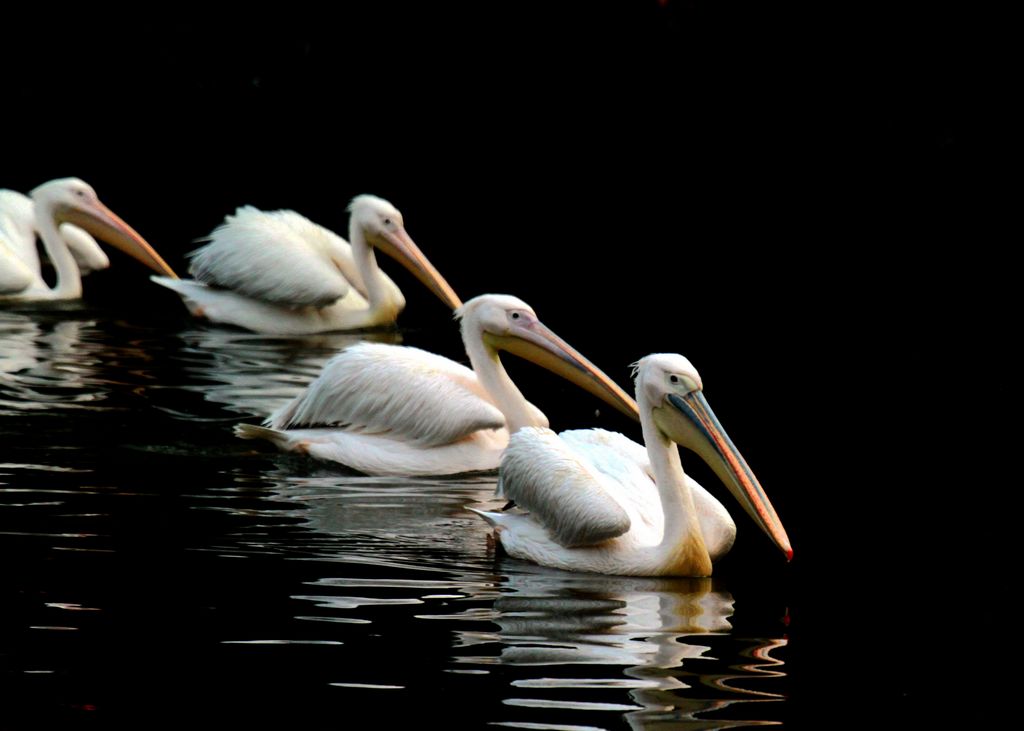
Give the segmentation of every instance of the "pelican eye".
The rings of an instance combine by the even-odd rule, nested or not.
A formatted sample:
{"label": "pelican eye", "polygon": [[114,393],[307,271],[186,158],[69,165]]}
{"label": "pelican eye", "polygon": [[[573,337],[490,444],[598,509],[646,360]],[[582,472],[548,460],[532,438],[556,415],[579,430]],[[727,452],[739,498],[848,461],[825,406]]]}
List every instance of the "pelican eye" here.
{"label": "pelican eye", "polygon": [[78,197],[83,197],[85,196],[85,192],[82,190],[76,190],[75,193]]}
{"label": "pelican eye", "polygon": [[670,382],[674,384],[678,383],[679,381],[679,377],[673,374],[674,375],[670,375]]}
{"label": "pelican eye", "polygon": [[514,319],[520,319],[520,313],[516,312],[512,312],[514,313],[511,313],[511,318]]}
{"label": "pelican eye", "polygon": [[389,226],[392,224],[392,220],[389,218],[385,218],[384,221],[384,225]]}

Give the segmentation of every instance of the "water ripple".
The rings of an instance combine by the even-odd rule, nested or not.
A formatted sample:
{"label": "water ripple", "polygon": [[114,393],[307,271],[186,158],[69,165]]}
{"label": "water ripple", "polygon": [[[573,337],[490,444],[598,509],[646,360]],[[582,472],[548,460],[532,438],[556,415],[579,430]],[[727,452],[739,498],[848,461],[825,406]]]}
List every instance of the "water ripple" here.
{"label": "water ripple", "polygon": [[34,557],[1,591],[16,620],[2,627],[17,638],[5,660],[18,676],[30,675],[54,696],[73,686],[76,705],[103,708],[92,699],[95,648],[115,648],[102,698],[160,700],[133,678],[172,664],[179,652],[195,659],[196,686],[212,687],[228,676],[261,697],[286,696],[301,702],[328,688],[328,713],[380,707],[380,698],[416,697],[408,712],[439,717],[456,705],[473,724],[533,729],[643,728],[666,724],[686,728],[724,728],[773,722],[787,689],[785,627],[761,616],[749,621],[759,633],[735,632],[736,618],[763,610],[735,598],[726,585],[708,580],[670,580],[580,575],[539,568],[495,554],[488,527],[464,508],[493,500],[494,478],[422,479],[372,478],[239,442],[230,434],[233,421],[263,418],[302,389],[337,349],[367,335],[285,340],[187,324],[174,335],[72,309],[70,318],[0,312],[0,418],[6,449],[0,468],[0,546],[7,555]]}

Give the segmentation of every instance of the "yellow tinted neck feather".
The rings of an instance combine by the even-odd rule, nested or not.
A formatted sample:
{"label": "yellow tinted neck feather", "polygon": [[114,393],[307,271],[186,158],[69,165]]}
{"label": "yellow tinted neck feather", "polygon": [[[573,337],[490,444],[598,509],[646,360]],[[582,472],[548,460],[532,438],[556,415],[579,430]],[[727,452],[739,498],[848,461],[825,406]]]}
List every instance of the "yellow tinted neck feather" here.
{"label": "yellow tinted neck feather", "polygon": [[663,570],[664,575],[699,577],[712,576],[712,562],[701,533],[699,530],[692,532],[670,548]]}

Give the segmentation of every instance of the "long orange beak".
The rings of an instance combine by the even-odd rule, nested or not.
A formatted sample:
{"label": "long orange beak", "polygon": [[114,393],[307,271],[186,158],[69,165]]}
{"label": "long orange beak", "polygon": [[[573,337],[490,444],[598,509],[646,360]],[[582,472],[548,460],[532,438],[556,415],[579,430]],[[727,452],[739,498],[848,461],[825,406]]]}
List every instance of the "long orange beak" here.
{"label": "long orange beak", "polygon": [[68,222],[81,228],[121,250],[160,274],[177,279],[177,275],[158,253],[131,227],[102,203],[97,201],[75,205],[59,205],[54,213],[57,224]]}
{"label": "long orange beak", "polygon": [[669,406],[656,408],[654,414],[659,427],[676,442],[700,455],[743,506],[747,512],[789,559],[794,555],[786,532],[773,506],[745,460],[726,433],[700,391],[693,391],[683,396],[671,392],[667,397]]}
{"label": "long orange beak", "polygon": [[454,310],[462,306],[462,302],[450,286],[420,250],[403,228],[399,227],[395,232],[385,231],[380,234],[380,238],[375,238],[374,245],[403,265],[432,292],[449,307]]}
{"label": "long orange beak", "polygon": [[539,321],[531,317],[506,335],[498,335],[485,331],[483,335],[484,341],[493,348],[506,351],[540,365],[585,389],[629,417],[639,421],[639,410],[634,400],[605,374],[587,359]]}

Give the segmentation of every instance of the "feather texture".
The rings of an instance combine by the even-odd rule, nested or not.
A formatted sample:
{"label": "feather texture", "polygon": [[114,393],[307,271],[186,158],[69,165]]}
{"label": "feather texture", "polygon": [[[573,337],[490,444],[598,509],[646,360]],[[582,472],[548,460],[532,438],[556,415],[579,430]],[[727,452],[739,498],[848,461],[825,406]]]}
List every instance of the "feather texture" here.
{"label": "feather texture", "polygon": [[604,484],[605,489],[610,489],[609,495],[631,516],[631,520],[659,530],[662,522],[662,508],[655,485],[647,450],[643,446],[619,433],[596,428],[560,432],[559,436],[569,448],[595,472],[609,479]]}
{"label": "feather texture", "polygon": [[516,432],[511,438],[500,465],[503,496],[516,502],[518,506],[529,511],[559,545],[566,547],[593,545],[626,533],[632,524],[629,515],[612,496],[604,475],[596,470],[567,443],[549,429],[528,427]]}
{"label": "feather texture", "polygon": [[190,273],[199,281],[209,285],[226,288],[259,300],[296,307],[305,306],[324,307],[347,295],[353,275],[361,286],[362,281],[354,271],[342,274],[338,261],[352,262],[351,246],[340,236],[294,212],[288,210],[265,212],[247,205],[239,209],[211,234],[209,243],[191,253]]}
{"label": "feather texture", "polygon": [[482,390],[473,371],[443,357],[415,348],[372,343],[360,343],[344,350],[327,363],[319,376],[297,397],[269,418],[266,425],[278,430],[331,426],[365,434],[384,434],[423,447],[450,444],[483,429],[502,429],[506,423],[502,414],[491,402],[481,397]]}
{"label": "feather texture", "polygon": [[[192,280],[157,277],[156,282],[177,292],[194,316],[267,334],[295,335],[390,326],[407,303],[397,285],[379,269],[374,251],[386,229],[402,219],[392,204],[372,196],[357,196],[352,203],[349,227],[350,241],[290,210],[265,212],[250,206],[240,207],[204,240],[209,243],[190,253]],[[420,267],[407,257],[419,255],[400,249],[384,249],[408,267]],[[408,240],[403,228],[392,234]]]}
{"label": "feather texture", "polygon": [[34,220],[34,207],[30,198],[16,191],[0,188],[0,295],[16,295],[32,287],[45,287],[40,274],[41,265],[35,241]]}
{"label": "feather texture", "polygon": [[[609,574],[709,576],[713,562],[729,550],[735,537],[735,524],[724,506],[683,471],[677,444],[691,445],[689,432],[670,421],[656,424],[654,408],[679,392],[689,395],[700,388],[699,376],[686,358],[672,354],[654,354],[640,361],[635,385],[645,447],[617,434],[600,429],[567,431],[557,436],[548,429],[523,428],[512,435],[500,464],[499,483],[504,496],[517,502],[518,510],[503,512],[474,511],[490,524],[508,555],[556,568]],[[785,551],[789,545],[783,532],[779,544]]]}
{"label": "feather texture", "polygon": [[0,188],[0,236],[7,242],[8,252],[16,257],[32,271],[39,272],[40,262],[35,241],[35,221],[34,204],[28,196],[16,191]]}
{"label": "feather texture", "polygon": [[38,275],[25,265],[17,255],[16,245],[7,237],[0,221],[0,295],[6,295],[15,294],[27,289],[36,280]]}

